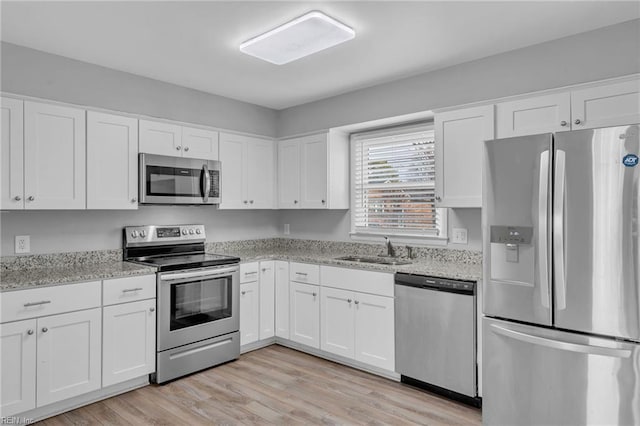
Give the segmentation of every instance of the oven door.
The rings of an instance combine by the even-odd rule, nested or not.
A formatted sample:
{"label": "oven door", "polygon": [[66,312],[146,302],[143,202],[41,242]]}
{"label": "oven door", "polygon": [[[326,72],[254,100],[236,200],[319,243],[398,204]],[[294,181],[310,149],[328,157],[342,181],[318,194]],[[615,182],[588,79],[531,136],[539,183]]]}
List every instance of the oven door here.
{"label": "oven door", "polygon": [[158,310],[157,333],[157,350],[161,351],[229,333],[239,331],[239,267],[235,265],[215,268],[208,268],[162,273],[158,275]]}
{"label": "oven door", "polygon": [[218,204],[220,200],[220,163],[215,161],[164,156],[142,153],[139,159],[140,185],[139,189],[140,203],[145,204]]}

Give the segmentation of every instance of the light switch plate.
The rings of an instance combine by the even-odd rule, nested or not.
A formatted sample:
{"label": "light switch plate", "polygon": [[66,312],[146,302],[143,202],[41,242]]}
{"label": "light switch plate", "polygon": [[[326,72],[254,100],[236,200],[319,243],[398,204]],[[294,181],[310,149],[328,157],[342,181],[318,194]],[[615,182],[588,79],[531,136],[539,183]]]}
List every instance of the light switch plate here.
{"label": "light switch plate", "polygon": [[30,253],[30,236],[28,235],[25,235],[21,236],[15,236],[15,253],[17,254],[21,254]]}
{"label": "light switch plate", "polygon": [[468,238],[467,234],[468,230],[465,228],[454,228],[452,229],[453,233],[452,238],[452,243],[459,244],[468,244]]}

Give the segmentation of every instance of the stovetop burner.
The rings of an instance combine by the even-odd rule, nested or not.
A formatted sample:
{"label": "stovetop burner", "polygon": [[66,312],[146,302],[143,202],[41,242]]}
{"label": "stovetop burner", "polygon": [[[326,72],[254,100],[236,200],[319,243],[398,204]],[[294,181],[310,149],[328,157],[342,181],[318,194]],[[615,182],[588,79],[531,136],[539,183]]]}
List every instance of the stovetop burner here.
{"label": "stovetop burner", "polygon": [[171,226],[141,226],[125,227],[123,232],[124,260],[156,267],[160,272],[218,266],[237,263],[241,262],[238,257],[205,253],[204,243],[206,239],[204,225],[173,225]]}

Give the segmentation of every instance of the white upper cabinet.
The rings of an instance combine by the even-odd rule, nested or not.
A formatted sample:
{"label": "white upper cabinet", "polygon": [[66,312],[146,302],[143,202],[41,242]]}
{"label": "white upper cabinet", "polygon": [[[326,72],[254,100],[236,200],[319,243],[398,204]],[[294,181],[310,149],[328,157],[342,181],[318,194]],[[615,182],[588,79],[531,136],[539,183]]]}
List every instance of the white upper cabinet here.
{"label": "white upper cabinet", "polygon": [[219,158],[221,162],[221,200],[220,209],[270,209],[274,207],[275,172],[274,168],[275,162],[274,142],[267,139],[234,134],[220,133],[220,139]]}
{"label": "white upper cabinet", "polygon": [[218,160],[219,144],[219,132],[197,128],[186,127],[182,126],[182,145],[183,143],[182,153],[182,157],[214,160]]}
{"label": "white upper cabinet", "polygon": [[482,207],[482,167],[483,141],[494,138],[494,105],[489,105],[437,113],[435,117],[436,193],[436,207]]}
{"label": "white upper cabinet", "polygon": [[566,131],[571,130],[571,100],[569,92],[565,92],[500,103],[496,104],[496,138],[506,138],[534,134]]}
{"label": "white upper cabinet", "polygon": [[214,160],[218,160],[218,145],[219,135],[217,131],[188,127],[170,123],[140,120],[139,124],[140,130],[140,152],[163,155],[190,158],[194,158]]}
{"label": "white upper cabinet", "polygon": [[33,102],[24,102],[24,119],[25,209],[86,209],[86,169],[85,110]]}
{"label": "white upper cabinet", "polygon": [[87,209],[137,209],[138,177],[138,119],[89,111],[87,115]]}
{"label": "white upper cabinet", "polygon": [[0,209],[5,210],[24,209],[24,150],[23,127],[23,101],[9,98],[1,98],[1,126],[0,130],[1,134],[1,173],[0,180],[1,190]]}
{"label": "white upper cabinet", "polygon": [[178,125],[161,122],[157,122],[145,120],[139,120],[139,152],[171,156],[182,157],[182,127]]}
{"label": "white upper cabinet", "polygon": [[640,123],[640,78],[630,81],[571,91],[572,125],[574,130],[613,126]]}
{"label": "white upper cabinet", "polygon": [[347,135],[336,131],[278,141],[278,207],[284,209],[300,208],[305,209],[349,209],[349,144]]}

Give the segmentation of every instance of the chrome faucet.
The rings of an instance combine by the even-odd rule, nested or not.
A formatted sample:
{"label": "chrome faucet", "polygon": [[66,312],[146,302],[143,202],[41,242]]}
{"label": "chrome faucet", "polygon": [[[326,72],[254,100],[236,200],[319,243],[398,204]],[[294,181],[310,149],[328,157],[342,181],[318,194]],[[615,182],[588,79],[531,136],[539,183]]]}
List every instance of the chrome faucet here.
{"label": "chrome faucet", "polygon": [[395,249],[392,244],[390,240],[386,235],[385,238],[385,243],[387,250],[387,256],[392,257],[396,257],[396,254]]}

